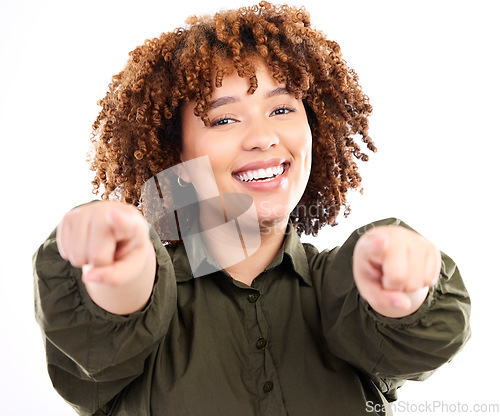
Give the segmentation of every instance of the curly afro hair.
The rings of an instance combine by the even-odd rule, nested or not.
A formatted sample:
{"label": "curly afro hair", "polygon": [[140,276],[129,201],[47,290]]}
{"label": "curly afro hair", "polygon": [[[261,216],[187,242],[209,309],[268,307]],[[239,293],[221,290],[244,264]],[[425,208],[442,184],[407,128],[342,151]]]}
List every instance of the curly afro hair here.
{"label": "curly afro hair", "polygon": [[180,104],[195,99],[194,114],[208,124],[207,114],[214,86],[218,88],[227,72],[237,71],[238,75],[249,79],[250,87],[248,93],[253,93],[258,86],[255,74],[255,58],[266,63],[274,78],[304,103],[313,138],[311,175],[302,198],[290,217],[297,232],[314,235],[326,224],[335,225],[338,214],[343,209],[346,216],[350,211],[345,197],[349,189],[361,189],[361,179],[356,162],[369,160],[361,148],[362,141],[370,151],[377,151],[368,133],[368,117],[373,109],[359,85],[357,75],[343,60],[339,45],[311,26],[309,13],[303,8],[276,6],[263,1],[256,6],[218,12],[214,16],[192,17],[186,21],[187,25],[148,41],[131,52],[129,60],[124,69],[113,77],[106,96],[98,103],[102,109],[92,127],[93,154],[90,167],[96,173],[92,184],[96,195],[103,186],[102,199],[114,198],[141,207],[141,187],[150,178],[162,171],[179,163],[182,143]]}

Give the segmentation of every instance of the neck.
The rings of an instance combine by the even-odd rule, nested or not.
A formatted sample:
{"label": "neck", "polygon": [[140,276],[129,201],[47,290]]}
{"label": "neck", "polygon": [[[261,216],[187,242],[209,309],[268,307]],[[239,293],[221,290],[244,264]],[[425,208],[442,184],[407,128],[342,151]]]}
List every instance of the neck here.
{"label": "neck", "polygon": [[257,250],[240,262],[226,268],[233,278],[250,286],[255,278],[269,265],[276,255],[282,245],[286,230],[287,222],[274,224],[272,227],[261,228],[261,243]]}
{"label": "neck", "polygon": [[234,229],[218,227],[212,228],[209,239],[204,239],[204,243],[210,252],[222,267],[235,279],[250,286],[253,281],[271,262],[278,252],[283,242],[287,225],[287,218],[272,224],[260,225],[260,244],[250,247],[246,247],[243,240],[240,235],[232,232]]}

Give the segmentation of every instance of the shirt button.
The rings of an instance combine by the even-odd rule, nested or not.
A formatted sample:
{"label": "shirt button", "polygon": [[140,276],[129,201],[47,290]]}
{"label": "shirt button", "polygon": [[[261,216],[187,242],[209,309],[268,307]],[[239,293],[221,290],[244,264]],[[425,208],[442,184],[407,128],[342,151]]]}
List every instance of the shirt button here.
{"label": "shirt button", "polygon": [[258,300],[259,296],[259,294],[257,293],[252,293],[248,295],[248,300],[250,303],[254,303]]}
{"label": "shirt button", "polygon": [[264,392],[268,393],[269,392],[273,389],[274,385],[272,381],[267,381],[266,383],[265,381],[263,388]]}
{"label": "shirt button", "polygon": [[266,347],[267,343],[266,339],[265,339],[261,337],[261,339],[260,337],[256,343],[256,347],[259,349],[262,349]]}

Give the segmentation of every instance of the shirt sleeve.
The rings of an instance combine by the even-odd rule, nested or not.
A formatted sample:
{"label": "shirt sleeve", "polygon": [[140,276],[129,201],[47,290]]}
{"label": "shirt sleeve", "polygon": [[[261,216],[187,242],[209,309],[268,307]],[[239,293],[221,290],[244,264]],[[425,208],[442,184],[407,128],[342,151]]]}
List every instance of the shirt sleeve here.
{"label": "shirt sleeve", "polygon": [[438,283],[431,288],[427,297],[423,304],[414,314],[401,318],[388,318],[376,313],[360,295],[355,285],[352,272],[352,257],[355,244],[362,234],[367,230],[380,225],[398,225],[411,229],[408,225],[397,219],[386,219],[356,230],[341,247],[331,252],[314,266],[321,276],[317,281],[323,329],[329,348],[334,354],[356,367],[369,376],[389,401],[397,400],[396,389],[403,384],[405,380],[422,380],[431,375],[434,370],[451,359],[463,346],[470,337],[470,300],[457,266],[450,257],[442,252],[442,266]]}
{"label": "shirt sleeve", "polygon": [[156,253],[157,264],[155,284],[149,302],[143,310],[126,316],[114,315],[102,309],[91,300],[81,279],[81,269],[73,267],[58,254],[55,229],[33,256],[35,308],[36,319],[41,328],[46,351],[48,371],[55,388],[64,399],[72,405],[80,415],[101,414],[96,411],[104,406],[117,394],[143,372],[145,360],[152,353],[166,333],[176,305],[176,282],[172,262],[169,254],[152,228],[150,234]]}

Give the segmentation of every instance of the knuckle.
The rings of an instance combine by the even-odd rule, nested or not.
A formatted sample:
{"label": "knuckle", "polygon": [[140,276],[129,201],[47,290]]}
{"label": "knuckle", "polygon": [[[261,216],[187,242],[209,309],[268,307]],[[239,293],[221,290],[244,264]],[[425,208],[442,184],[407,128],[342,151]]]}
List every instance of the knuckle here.
{"label": "knuckle", "polygon": [[113,260],[113,254],[109,245],[102,241],[97,241],[92,244],[90,244],[88,258],[90,263],[96,266],[102,266],[111,264]]}
{"label": "knuckle", "polygon": [[97,253],[93,253],[89,255],[89,263],[95,266],[103,266],[109,264],[109,257],[104,254],[105,253],[98,252]]}
{"label": "knuckle", "polygon": [[63,234],[68,232],[71,227],[73,221],[72,220],[72,215],[69,211],[63,215],[63,216],[58,226],[58,230],[57,231],[59,235],[63,235]]}
{"label": "knuckle", "polygon": [[77,267],[81,267],[86,264],[88,263],[88,258],[87,254],[88,254],[85,249],[76,244],[71,244],[68,255],[69,260],[73,266]]}
{"label": "knuckle", "polygon": [[77,254],[73,253],[69,255],[69,260],[71,264],[75,267],[81,267],[85,265],[86,263],[84,256]]}
{"label": "knuckle", "polygon": [[395,284],[398,285],[403,285],[406,283],[407,279],[406,275],[400,272],[398,274],[398,272],[391,276],[390,281]]}
{"label": "knuckle", "polygon": [[423,285],[416,282],[409,282],[406,286],[406,291],[411,293],[417,291],[423,287]]}
{"label": "knuckle", "polygon": [[63,220],[65,220],[70,223],[74,221],[79,220],[82,216],[85,210],[81,207],[77,207],[65,213],[64,217],[63,215]]}
{"label": "knuckle", "polygon": [[68,211],[63,215],[61,223],[67,223],[74,217],[75,213],[74,211]]}
{"label": "knuckle", "polygon": [[384,286],[385,287],[389,289],[400,289],[404,287],[405,287],[406,282],[406,278],[402,275],[396,274],[397,275],[386,276],[386,277],[383,282]]}

